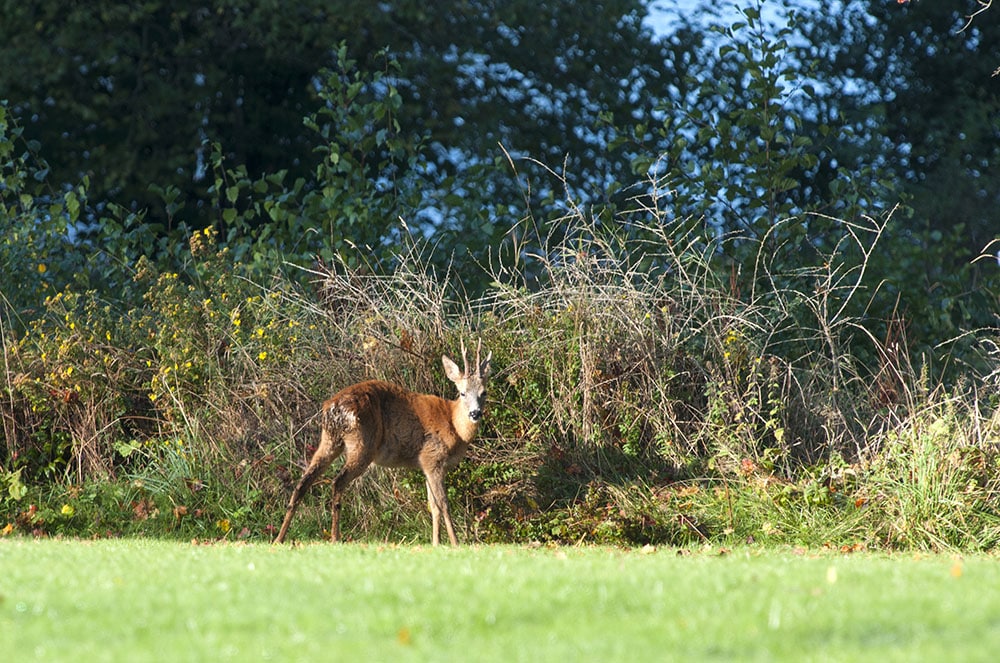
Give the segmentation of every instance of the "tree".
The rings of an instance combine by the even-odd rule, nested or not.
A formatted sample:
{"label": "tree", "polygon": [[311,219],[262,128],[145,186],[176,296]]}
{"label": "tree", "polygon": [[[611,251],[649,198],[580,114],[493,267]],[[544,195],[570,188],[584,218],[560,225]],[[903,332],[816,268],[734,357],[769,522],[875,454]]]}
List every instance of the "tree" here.
{"label": "tree", "polygon": [[26,134],[41,141],[56,182],[75,182],[87,174],[92,184],[95,201],[114,201],[136,209],[150,208],[150,219],[165,222],[149,184],[180,186],[186,198],[198,199],[206,189],[204,140],[218,140],[254,173],[303,163],[309,148],[301,121],[311,104],[310,84],[320,63],[328,61],[331,42],[315,24],[323,3],[309,1],[283,7],[238,1],[214,10],[200,3],[130,3],[106,1],[69,5],[57,2],[3,2],[2,38],[7,45],[0,55],[0,85],[18,113],[26,119]]}
{"label": "tree", "polygon": [[883,137],[880,148],[893,151],[883,157],[907,192],[919,223],[928,229],[948,232],[960,224],[965,228],[963,260],[978,253],[991,238],[995,221],[992,214],[1000,195],[995,169],[1000,150],[1000,103],[991,74],[994,67],[984,51],[1000,37],[1000,25],[983,21],[967,24],[968,10],[948,3],[924,2],[901,6],[859,0],[846,2],[835,20],[818,21],[808,35],[812,45],[836,44],[824,75],[835,81],[835,101],[847,113],[857,117],[877,117]]}
{"label": "tree", "polygon": [[1000,97],[997,93],[990,48],[1000,40],[1000,24],[984,20],[967,23],[974,2],[962,7],[952,3],[921,2],[902,5],[860,0],[849,0],[817,17],[804,33],[814,52],[825,52],[820,77],[829,82],[831,102],[857,127],[869,146],[869,157],[890,172],[910,210],[891,240],[892,253],[885,260],[889,283],[885,294],[897,298],[908,319],[915,341],[928,347],[951,339],[964,329],[996,324],[996,294],[999,283],[995,262],[974,261],[996,236],[995,210],[1000,200]]}
{"label": "tree", "polygon": [[[203,226],[199,214],[211,183],[207,177],[209,142],[219,143],[228,163],[245,165],[251,179],[285,169],[293,179],[316,166],[315,135],[301,120],[325,102],[317,97],[319,70],[336,65],[336,46],[343,40],[362,68],[379,66],[377,54],[386,47],[402,66],[394,81],[405,102],[398,116],[402,132],[428,136],[440,186],[459,194],[449,202],[462,210],[440,210],[432,217],[459,226],[492,221],[508,212],[480,209],[499,191],[450,179],[457,173],[501,158],[500,142],[513,152],[559,167],[565,162],[574,184],[610,181],[627,171],[627,163],[604,152],[607,128],[596,117],[609,113],[618,123],[634,120],[666,93],[670,72],[651,33],[642,25],[646,0],[622,0],[582,6],[570,1],[497,3],[485,0],[425,4],[403,0],[379,3],[315,0],[294,3],[235,1],[214,7],[195,2],[137,4],[111,0],[69,5],[49,0],[26,3],[2,0],[0,87],[24,122],[27,136],[41,141],[55,181],[73,183],[88,175],[94,202],[113,201],[147,213],[147,220],[167,230],[178,221]],[[169,218],[151,185],[176,188],[187,205],[177,218]]]}

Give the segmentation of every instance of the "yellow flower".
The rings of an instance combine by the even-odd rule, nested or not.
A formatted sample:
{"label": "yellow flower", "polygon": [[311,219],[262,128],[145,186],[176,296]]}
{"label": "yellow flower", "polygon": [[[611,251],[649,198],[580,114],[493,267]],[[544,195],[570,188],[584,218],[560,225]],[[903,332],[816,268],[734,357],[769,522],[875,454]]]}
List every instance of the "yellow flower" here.
{"label": "yellow flower", "polygon": [[218,529],[224,534],[228,534],[231,528],[231,522],[227,519],[218,520],[216,524]]}
{"label": "yellow flower", "polygon": [[47,270],[47,266],[43,263],[39,263],[37,267],[37,270],[39,274],[45,274]]}
{"label": "yellow flower", "polygon": [[267,352],[265,351],[261,351],[258,356],[259,360],[263,361],[267,359]]}
{"label": "yellow flower", "polygon": [[75,513],[75,509],[72,505],[68,504],[64,504],[61,509],[61,514],[68,517],[72,517]]}

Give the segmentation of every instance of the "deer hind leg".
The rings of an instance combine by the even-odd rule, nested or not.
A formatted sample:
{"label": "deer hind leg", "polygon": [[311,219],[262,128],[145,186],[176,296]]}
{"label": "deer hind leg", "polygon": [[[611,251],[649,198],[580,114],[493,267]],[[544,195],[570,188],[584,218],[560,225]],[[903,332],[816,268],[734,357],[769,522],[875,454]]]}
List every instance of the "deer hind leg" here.
{"label": "deer hind leg", "polygon": [[458,543],[450,516],[446,492],[444,486],[444,469],[440,468],[424,469],[427,486],[429,508],[432,516],[432,545],[438,545],[440,541],[440,522],[442,515],[451,545],[457,547]]}
{"label": "deer hind leg", "polygon": [[290,499],[282,525],[274,543],[283,543],[295,512],[302,498],[315,481],[344,450],[343,436],[333,434],[325,428],[322,432],[320,444],[294,490]]}
{"label": "deer hind leg", "polygon": [[368,444],[359,430],[354,430],[344,435],[346,452],[344,464],[335,478],[333,482],[331,541],[336,542],[340,541],[340,529],[339,524],[343,494],[349,484],[364,473],[372,462],[374,457],[371,451],[372,445]]}

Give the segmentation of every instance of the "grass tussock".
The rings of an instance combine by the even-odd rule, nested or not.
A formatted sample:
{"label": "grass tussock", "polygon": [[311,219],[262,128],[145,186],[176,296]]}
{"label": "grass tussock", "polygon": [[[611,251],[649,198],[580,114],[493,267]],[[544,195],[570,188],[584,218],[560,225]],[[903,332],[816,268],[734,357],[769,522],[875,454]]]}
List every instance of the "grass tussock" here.
{"label": "grass tussock", "polygon": [[[316,413],[322,400],[349,383],[375,377],[451,397],[438,357],[456,353],[461,340],[481,337],[494,354],[488,419],[468,459],[447,479],[457,523],[466,540],[689,544],[737,541],[927,549],[994,547],[999,537],[996,375],[971,375],[961,384],[936,383],[906,352],[905,320],[870,320],[865,311],[880,282],[867,268],[887,219],[840,223],[842,237],[789,262],[780,224],[759,246],[752,265],[726,259],[738,238],[718,237],[699,223],[669,219],[653,202],[613,224],[597,222],[574,209],[535,253],[507,244],[488,268],[493,286],[472,298],[455,275],[435,273],[420,241],[384,269],[356,260],[315,268],[305,279],[278,272],[269,283],[254,282],[210,231],[193,233],[185,268],[166,274],[140,263],[130,299],[108,303],[89,292],[58,291],[45,300],[45,312],[20,333],[3,319],[4,380],[0,403],[3,430],[2,511],[8,533],[127,534],[141,532],[183,537],[268,538],[317,439]],[[421,476],[375,469],[356,482],[345,505],[346,536],[366,539],[423,540],[427,527]],[[317,538],[329,523],[323,484],[306,501],[292,535]]]}

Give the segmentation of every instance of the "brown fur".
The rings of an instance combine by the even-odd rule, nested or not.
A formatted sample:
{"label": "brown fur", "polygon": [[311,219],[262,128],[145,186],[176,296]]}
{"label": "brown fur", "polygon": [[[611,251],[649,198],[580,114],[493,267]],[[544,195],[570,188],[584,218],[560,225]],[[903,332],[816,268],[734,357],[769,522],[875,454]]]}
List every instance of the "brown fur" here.
{"label": "brown fur", "polygon": [[446,373],[459,389],[460,397],[452,402],[433,395],[414,393],[394,384],[381,381],[366,381],[345,388],[323,404],[320,444],[292,494],[276,543],[283,542],[296,509],[304,494],[333,461],[344,454],[345,461],[333,482],[331,541],[340,541],[339,520],[342,496],[349,483],[363,474],[372,463],[386,467],[408,467],[422,469],[427,481],[428,502],[432,517],[432,544],[439,544],[440,519],[442,515],[451,544],[458,545],[451,520],[444,485],[444,474],[463,458],[478,429],[491,355],[481,364],[477,350],[475,373],[470,374],[463,344],[463,372],[447,357],[441,357]]}

